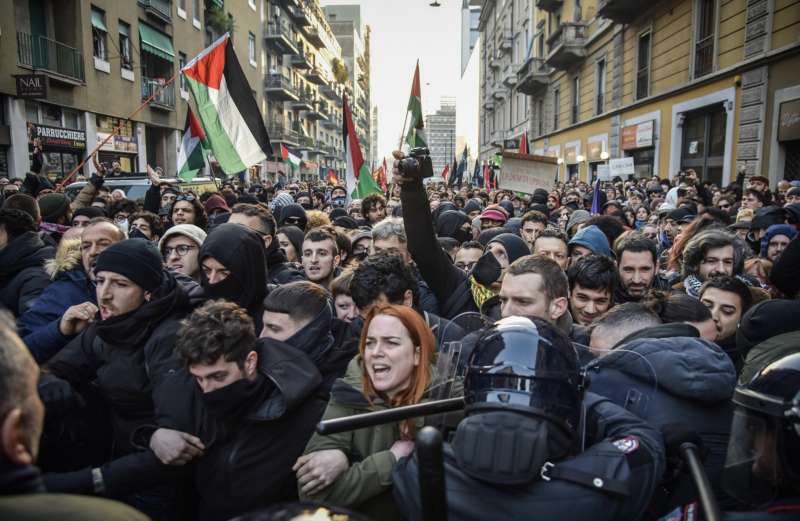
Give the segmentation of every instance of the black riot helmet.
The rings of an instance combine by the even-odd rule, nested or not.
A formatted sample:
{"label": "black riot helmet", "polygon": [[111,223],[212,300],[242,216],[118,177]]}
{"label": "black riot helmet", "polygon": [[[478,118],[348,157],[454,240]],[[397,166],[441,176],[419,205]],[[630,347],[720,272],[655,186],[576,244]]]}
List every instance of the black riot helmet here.
{"label": "black riot helmet", "polygon": [[465,398],[467,415],[482,410],[508,410],[545,419],[566,430],[569,435],[574,438],[579,428],[584,390],[584,379],[575,349],[567,336],[553,325],[540,318],[508,317],[498,321],[479,336],[474,349],[469,356],[465,379]]}
{"label": "black riot helmet", "polygon": [[748,384],[738,386],[732,399],[736,407],[732,424],[723,478],[724,487],[732,496],[753,506],[757,506],[779,499],[797,496],[800,492],[800,353],[795,353],[777,360],[759,371]]}

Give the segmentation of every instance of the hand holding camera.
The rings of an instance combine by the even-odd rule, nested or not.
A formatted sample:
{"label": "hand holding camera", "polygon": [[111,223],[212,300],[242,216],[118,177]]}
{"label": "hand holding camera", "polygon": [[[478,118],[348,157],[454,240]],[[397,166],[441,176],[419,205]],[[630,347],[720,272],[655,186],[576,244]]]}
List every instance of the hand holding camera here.
{"label": "hand holding camera", "polygon": [[395,159],[392,172],[394,181],[402,186],[403,184],[421,180],[433,176],[433,171],[431,158],[429,149],[421,147],[411,149],[407,156],[401,151],[394,151],[393,155]]}

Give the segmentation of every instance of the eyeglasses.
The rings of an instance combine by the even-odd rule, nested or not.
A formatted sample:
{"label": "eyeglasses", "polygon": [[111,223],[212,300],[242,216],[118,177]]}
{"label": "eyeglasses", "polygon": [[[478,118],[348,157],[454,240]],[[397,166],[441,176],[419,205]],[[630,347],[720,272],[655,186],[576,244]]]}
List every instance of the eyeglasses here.
{"label": "eyeglasses", "polygon": [[114,217],[115,222],[120,223],[124,222],[128,220],[128,215],[120,213]]}
{"label": "eyeglasses", "polygon": [[182,201],[192,202],[196,200],[196,198],[191,194],[180,194],[182,195],[178,195],[175,199],[175,202]]}
{"label": "eyeglasses", "polygon": [[179,257],[183,257],[187,255],[190,251],[198,247],[191,245],[180,245],[175,247],[165,247],[163,250],[163,255],[164,259],[169,258],[173,252],[177,253]]}

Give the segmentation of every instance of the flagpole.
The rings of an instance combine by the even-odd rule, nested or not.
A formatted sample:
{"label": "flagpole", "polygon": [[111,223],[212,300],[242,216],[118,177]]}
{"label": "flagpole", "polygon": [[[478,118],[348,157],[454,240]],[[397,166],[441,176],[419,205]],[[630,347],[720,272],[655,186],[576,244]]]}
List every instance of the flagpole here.
{"label": "flagpole", "polygon": [[83,167],[88,160],[92,157],[115,135],[119,134],[122,128],[129,120],[137,115],[144,107],[148,105],[154,100],[156,96],[162,92],[164,88],[174,82],[180,75],[182,71],[181,70],[159,87],[136,109],[131,113],[115,127],[109,135],[101,142],[76,166],[73,169],[60,183],[62,187]]}
{"label": "flagpole", "polygon": [[398,150],[402,149],[402,144],[405,136],[407,123],[408,123],[408,116],[409,112],[407,109],[406,113],[403,126],[400,137],[398,146]]}

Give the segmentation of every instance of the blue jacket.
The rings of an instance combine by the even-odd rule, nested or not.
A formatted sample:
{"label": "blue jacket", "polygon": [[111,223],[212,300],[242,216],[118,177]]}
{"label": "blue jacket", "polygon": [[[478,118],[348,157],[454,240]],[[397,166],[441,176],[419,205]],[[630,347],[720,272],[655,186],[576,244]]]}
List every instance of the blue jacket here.
{"label": "blue jacket", "polygon": [[69,307],[88,301],[95,302],[95,293],[93,284],[88,278],[79,262],[69,269],[59,270],[66,265],[61,263],[53,268],[55,274],[53,282],[48,285],[41,294],[35,304],[18,319],[17,325],[20,336],[38,363],[42,364],[47,361],[69,342],[71,338],[62,335],[59,329],[59,323],[62,316]]}
{"label": "blue jacket", "polygon": [[[681,423],[699,434],[708,453],[705,463],[710,482],[719,494],[722,468],[724,464],[733,411],[731,399],[736,385],[737,374],[731,360],[719,346],[703,339],[690,337],[673,337],[669,338],[640,338],[627,342],[607,355],[591,362],[587,367],[590,384],[590,391],[604,396],[638,416],[659,430],[669,424]],[[667,488],[671,492],[665,496],[654,498],[654,506],[661,511],[696,500],[696,492],[690,477],[679,477]],[[671,478],[668,471],[662,484]]]}

